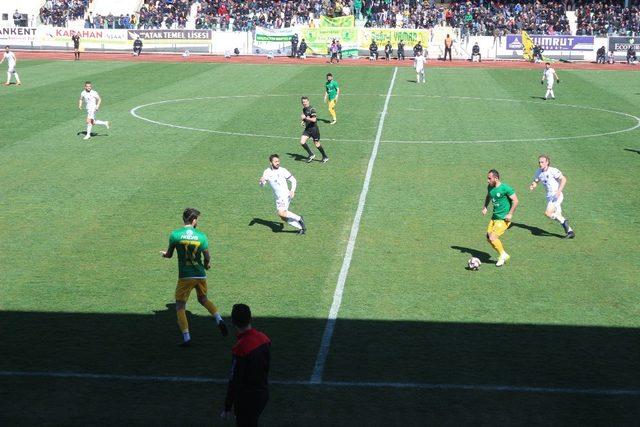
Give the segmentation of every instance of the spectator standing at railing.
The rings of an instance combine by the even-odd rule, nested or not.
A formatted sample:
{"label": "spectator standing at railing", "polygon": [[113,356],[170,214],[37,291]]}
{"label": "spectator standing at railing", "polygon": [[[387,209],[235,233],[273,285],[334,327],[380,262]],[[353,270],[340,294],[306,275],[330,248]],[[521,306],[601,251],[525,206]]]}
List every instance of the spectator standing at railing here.
{"label": "spectator standing at railing", "polygon": [[392,53],[393,49],[390,40],[386,43],[384,50],[385,54],[385,58],[388,62],[390,60]]}
{"label": "spectator standing at railing", "polygon": [[606,58],[605,57],[606,53],[605,46],[603,46],[599,48],[596,53],[597,57],[596,62],[600,64],[604,64],[606,62]]}
{"label": "spectator standing at railing", "polygon": [[80,58],[80,36],[78,32],[74,32],[71,38],[74,46],[74,60],[79,60]]}
{"label": "spectator standing at railing", "polygon": [[291,38],[291,57],[296,57],[297,53],[298,44],[299,40],[298,39],[298,35],[294,33]]}
{"label": "spectator standing at railing", "polygon": [[421,45],[421,41],[418,41],[416,45],[414,45],[413,50],[414,57],[419,55],[423,53],[423,46]]}
{"label": "spectator standing at railing", "polygon": [[399,40],[397,48],[397,59],[400,60],[404,61],[405,57],[404,50],[404,42],[401,40]]}
{"label": "spectator standing at railing", "polygon": [[449,34],[448,33],[444,41],[444,56],[443,60],[446,61],[447,55],[448,53],[449,57],[449,60],[452,61],[452,47],[453,41]]}

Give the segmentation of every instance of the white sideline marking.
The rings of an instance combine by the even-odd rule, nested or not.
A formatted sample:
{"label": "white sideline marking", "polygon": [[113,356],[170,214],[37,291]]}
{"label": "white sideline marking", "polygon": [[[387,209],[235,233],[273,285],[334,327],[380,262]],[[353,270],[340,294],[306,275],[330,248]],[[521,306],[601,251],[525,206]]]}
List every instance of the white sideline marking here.
{"label": "white sideline marking", "polygon": [[338,313],[341,303],[343,292],[351,261],[368,192],[373,168],[377,155],[381,139],[383,127],[398,69],[399,68],[395,67],[385,100],[384,106],[380,118],[375,141],[369,161],[355,216],[352,225],[345,254],[334,294],[333,300],[323,335],[320,347],[311,377],[310,382],[316,384],[322,382],[322,377]]}
{"label": "white sideline marking", "polygon": [[[632,131],[640,128],[640,117],[628,113],[596,107],[557,103],[553,101],[546,102],[503,98],[487,98],[464,96],[449,96],[418,94],[410,95],[396,94],[391,97],[406,97],[421,98],[503,102],[524,103],[542,105],[547,105],[551,107],[560,107],[590,110],[619,115],[631,118],[637,122],[634,126],[619,130],[608,132],[584,135],[534,138],[476,140],[383,140],[382,143],[412,144],[466,144],[516,142],[537,142],[571,140],[609,136]],[[243,98],[279,97],[298,96],[294,94],[267,94],[265,95],[236,95],[201,97],[177,99],[158,101],[134,107],[130,110],[130,114],[139,119],[154,124],[179,129],[224,135],[272,139],[298,140],[298,137],[259,134],[212,130],[172,124],[149,119],[138,114],[138,110],[150,106],[170,103],[185,102],[197,100]],[[325,141],[344,142],[370,142],[370,140],[362,139],[324,139]],[[343,94],[353,96],[385,96],[381,94]],[[424,109],[416,108],[406,108],[410,111],[424,111]]]}
{"label": "white sideline marking", "polygon": [[[558,394],[571,394],[617,396],[640,396],[640,389],[608,389],[586,388],[556,387],[539,387],[480,384],[445,384],[423,383],[384,382],[322,381],[318,383],[300,380],[269,380],[270,384],[284,385],[373,388],[419,389],[430,390],[454,390],[523,393]],[[111,374],[99,374],[68,372],[50,372],[0,371],[0,377],[60,378],[135,381],[161,382],[176,383],[203,383],[228,384],[228,379],[219,378],[184,376],[129,375]]]}

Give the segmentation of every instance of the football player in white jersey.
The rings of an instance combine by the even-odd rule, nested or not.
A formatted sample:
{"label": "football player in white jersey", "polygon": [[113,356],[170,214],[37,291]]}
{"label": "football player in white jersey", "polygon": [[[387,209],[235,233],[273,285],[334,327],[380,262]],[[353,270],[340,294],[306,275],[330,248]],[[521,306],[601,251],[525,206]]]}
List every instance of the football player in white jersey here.
{"label": "football player in white jersey", "polygon": [[104,125],[108,130],[110,127],[110,121],[95,120],[96,113],[99,109],[102,101],[97,91],[93,90],[91,81],[86,81],[84,89],[81,93],[78,104],[78,108],[82,111],[82,105],[84,101],[87,112],[86,124],[87,124],[86,136],[83,138],[86,140],[90,139],[93,125]]}
{"label": "football player in white jersey", "polygon": [[22,85],[18,74],[15,69],[16,63],[16,58],[15,54],[11,51],[9,46],[5,46],[5,52],[3,53],[3,57],[0,61],[0,64],[2,64],[6,58],[8,64],[7,77],[6,83],[3,84],[6,86],[10,85],[11,78],[12,74],[15,77],[17,85]]}
{"label": "football player in white jersey", "polygon": [[[298,235],[306,234],[306,228],[303,217],[289,211],[290,200],[294,198],[297,185],[295,177],[285,168],[280,166],[280,158],[276,153],[269,156],[270,166],[264,172],[259,181],[260,185],[263,186],[267,183],[269,183],[273,191],[277,212],[280,218],[298,230]],[[291,188],[290,190],[287,181],[291,182]]]}
{"label": "football player in white jersey", "polygon": [[529,188],[533,191],[537,186],[539,182],[542,182],[546,190],[546,194],[547,204],[545,212],[546,216],[561,223],[566,233],[565,238],[575,238],[575,233],[569,225],[568,221],[562,214],[563,190],[566,184],[567,180],[560,170],[550,165],[550,159],[548,155],[540,155],[538,159],[539,167],[534,175],[533,180]]}
{"label": "football player in white jersey", "polygon": [[555,100],[555,97],[553,89],[554,81],[558,83],[561,81],[555,71],[555,69],[551,67],[549,62],[546,62],[541,81],[541,84],[545,84],[544,83],[545,78],[547,82],[547,91],[544,98],[546,101],[550,97]]}
{"label": "football player in white jersey", "polygon": [[414,67],[417,75],[416,80],[417,83],[425,83],[425,72],[424,68],[426,63],[426,59],[422,51],[419,51],[417,55],[414,58]]}

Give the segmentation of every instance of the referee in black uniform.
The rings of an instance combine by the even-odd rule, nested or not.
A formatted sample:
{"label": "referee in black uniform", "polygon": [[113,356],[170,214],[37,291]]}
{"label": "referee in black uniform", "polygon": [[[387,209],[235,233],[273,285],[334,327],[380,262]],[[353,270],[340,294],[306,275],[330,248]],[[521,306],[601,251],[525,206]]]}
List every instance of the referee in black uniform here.
{"label": "referee in black uniform", "polygon": [[322,163],[326,163],[329,159],[326,154],[320,142],[320,133],[317,122],[317,117],[315,109],[310,104],[309,98],[304,95],[301,99],[303,110],[301,117],[301,125],[306,126],[301,137],[300,143],[306,151],[308,155],[306,162],[309,163],[313,161],[315,157],[315,155],[308,146],[307,142],[309,138],[312,138],[315,145],[322,155]]}
{"label": "referee in black uniform", "polygon": [[74,49],[74,60],[79,60],[80,58],[80,37],[79,35],[76,31],[72,36],[71,38],[73,43]]}

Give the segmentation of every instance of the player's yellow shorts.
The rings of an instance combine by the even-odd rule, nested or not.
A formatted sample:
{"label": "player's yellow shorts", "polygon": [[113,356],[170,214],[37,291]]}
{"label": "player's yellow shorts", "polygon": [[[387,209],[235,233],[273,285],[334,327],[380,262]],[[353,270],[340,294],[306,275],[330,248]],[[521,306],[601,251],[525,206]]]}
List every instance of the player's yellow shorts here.
{"label": "player's yellow shorts", "polygon": [[498,219],[494,220],[491,220],[487,228],[487,234],[493,233],[495,235],[499,237],[511,226],[511,222],[503,220]]}
{"label": "player's yellow shorts", "polygon": [[191,292],[195,287],[197,294],[198,298],[199,297],[207,295],[207,284],[206,279],[200,278],[184,278],[178,280],[175,292],[175,300],[178,301],[187,302]]}

